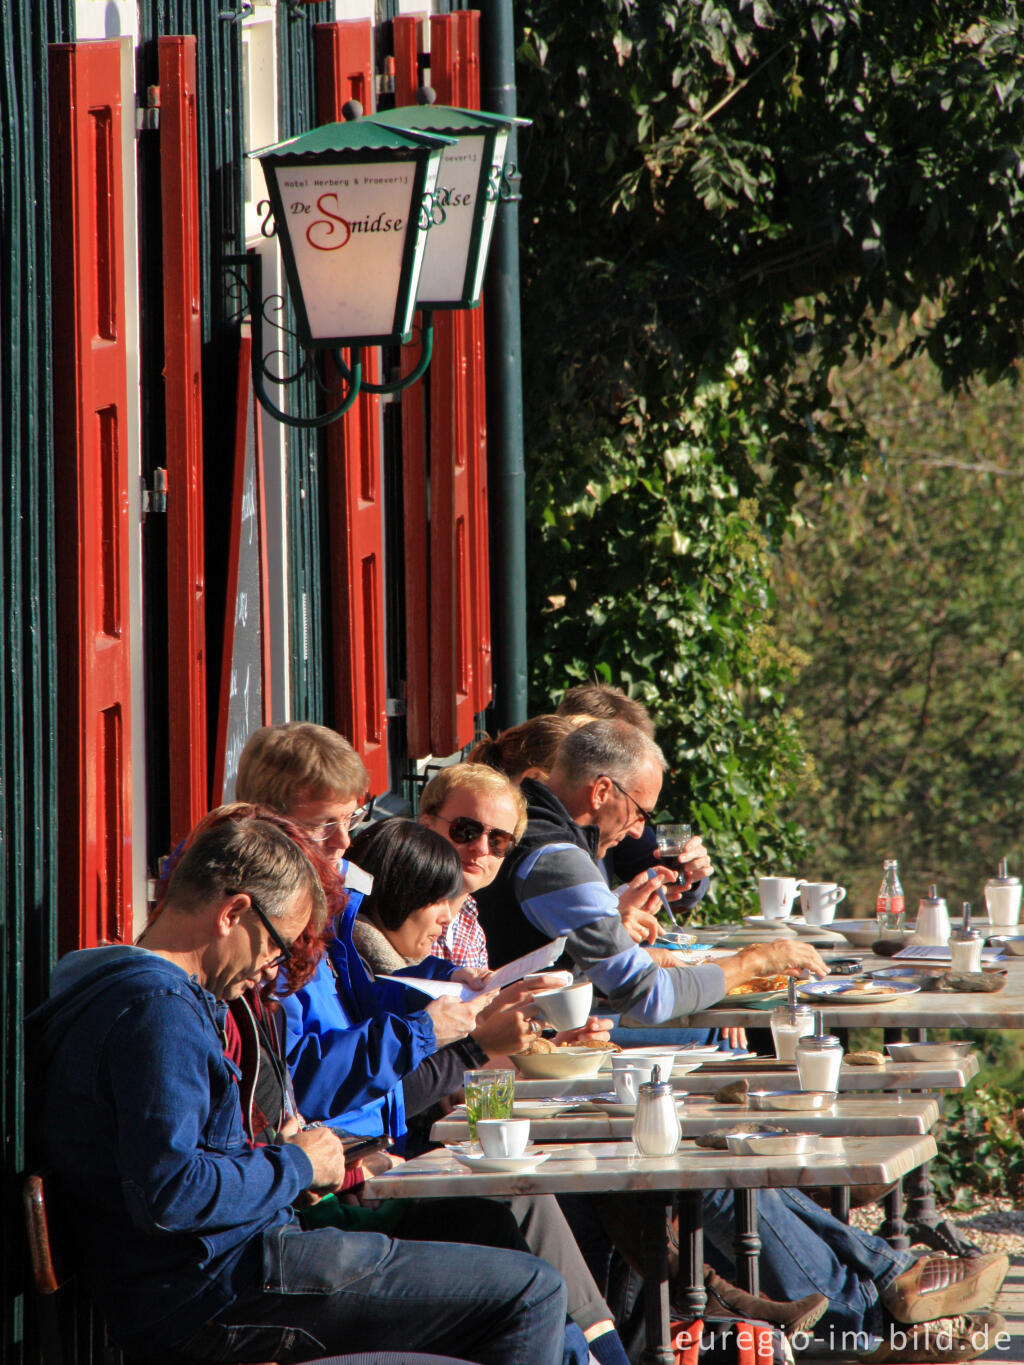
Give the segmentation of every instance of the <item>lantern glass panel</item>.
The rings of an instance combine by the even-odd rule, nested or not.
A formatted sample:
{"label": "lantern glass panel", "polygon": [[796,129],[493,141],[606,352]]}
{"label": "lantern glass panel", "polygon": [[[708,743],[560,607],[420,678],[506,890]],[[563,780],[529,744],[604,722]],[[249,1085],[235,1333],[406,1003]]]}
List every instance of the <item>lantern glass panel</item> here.
{"label": "lantern glass panel", "polygon": [[469,287],[469,295],[472,300],[478,300],[482,291],[486,267],[498,204],[497,190],[504,164],[509,135],[507,131],[500,131],[496,136],[488,180],[496,192],[487,194],[481,225],[480,247],[476,259],[476,274]]}
{"label": "lantern glass panel", "polygon": [[[363,343],[409,334],[415,305],[416,281],[423,258],[424,236],[419,227],[424,192],[433,192],[439,167],[439,155],[431,158],[423,179],[414,160],[347,161],[343,163],[278,165],[276,179],[287,238],[300,284],[308,336],[313,343],[328,343],[338,338],[361,339]],[[403,284],[407,289],[407,298],[400,297]]]}
{"label": "lantern glass panel", "polygon": [[457,300],[463,297],[466,287],[467,263],[471,247],[481,185],[481,168],[488,140],[485,136],[459,136],[457,145],[446,150],[443,156],[437,202],[444,213],[443,222],[436,221],[429,235],[418,293],[423,300]]}

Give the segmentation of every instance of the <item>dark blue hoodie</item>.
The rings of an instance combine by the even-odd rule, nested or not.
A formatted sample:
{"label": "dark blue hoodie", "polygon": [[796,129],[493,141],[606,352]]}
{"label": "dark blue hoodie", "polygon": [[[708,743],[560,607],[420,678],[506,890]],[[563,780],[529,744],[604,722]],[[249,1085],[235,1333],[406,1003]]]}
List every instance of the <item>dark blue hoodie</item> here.
{"label": "dark blue hoodie", "polygon": [[234,1066],[223,1056],[223,1005],[178,967],[146,949],[118,946],[71,952],[53,972],[50,1000],[28,1017],[30,1121],[42,1160],[52,1169],[76,1244],[76,1262],[120,1345],[130,1353],[183,1342],[243,1292],[258,1288],[262,1278],[262,1232],[292,1220],[290,1202],[313,1180],[310,1159],[295,1145],[250,1148],[243,1131]]}

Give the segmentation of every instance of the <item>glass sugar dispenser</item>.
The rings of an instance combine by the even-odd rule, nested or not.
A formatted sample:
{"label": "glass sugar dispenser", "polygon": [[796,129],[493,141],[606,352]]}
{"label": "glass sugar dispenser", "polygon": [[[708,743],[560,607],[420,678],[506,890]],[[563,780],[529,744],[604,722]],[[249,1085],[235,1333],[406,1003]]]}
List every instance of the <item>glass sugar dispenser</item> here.
{"label": "glass sugar dispenser", "polygon": [[650,1082],[640,1085],[632,1132],[633,1141],[639,1156],[671,1156],[677,1149],[681,1138],[681,1126],[675,1103],[675,1096],[670,1082],[661,1081],[661,1067],[653,1066]]}

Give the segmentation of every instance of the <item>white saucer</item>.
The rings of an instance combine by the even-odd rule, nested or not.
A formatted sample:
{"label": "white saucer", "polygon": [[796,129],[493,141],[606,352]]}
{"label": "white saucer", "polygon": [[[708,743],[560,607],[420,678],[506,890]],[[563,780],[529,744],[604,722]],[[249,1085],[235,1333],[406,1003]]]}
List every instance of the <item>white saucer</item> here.
{"label": "white saucer", "polygon": [[450,1153],[454,1159],[470,1169],[485,1173],[496,1173],[515,1174],[531,1172],[548,1159],[550,1154],[546,1152],[528,1151],[519,1157],[494,1157],[457,1148],[448,1148]]}
{"label": "white saucer", "polygon": [[784,917],[767,917],[763,915],[745,915],[743,919],[744,923],[760,928],[769,927],[776,927],[782,925],[788,925],[794,928],[806,927],[806,922],[800,914],[792,914]]}

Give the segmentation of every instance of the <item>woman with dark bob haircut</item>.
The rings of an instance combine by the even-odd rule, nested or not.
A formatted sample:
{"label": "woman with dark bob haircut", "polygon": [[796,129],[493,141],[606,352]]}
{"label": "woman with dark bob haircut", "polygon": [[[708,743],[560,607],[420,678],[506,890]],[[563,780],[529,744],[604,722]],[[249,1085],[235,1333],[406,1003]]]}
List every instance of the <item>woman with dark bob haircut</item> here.
{"label": "woman with dark bob haircut", "polygon": [[373,890],[363,898],[353,935],[358,951],[375,972],[390,972],[427,958],[433,943],[442,937],[462,896],[462,863],[454,848],[440,835],[413,820],[393,818],[372,825],[356,834],[348,853],[352,863],[374,877]]}

